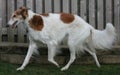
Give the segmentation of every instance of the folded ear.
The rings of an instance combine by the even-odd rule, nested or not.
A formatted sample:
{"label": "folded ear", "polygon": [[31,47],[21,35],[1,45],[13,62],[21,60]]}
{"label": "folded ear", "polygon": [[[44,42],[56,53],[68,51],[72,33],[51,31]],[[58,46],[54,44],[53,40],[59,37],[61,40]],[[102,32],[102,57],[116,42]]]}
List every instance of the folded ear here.
{"label": "folded ear", "polygon": [[35,30],[41,31],[44,25],[43,24],[43,20],[41,16],[39,15],[34,15],[33,17],[29,22],[30,27],[34,29]]}
{"label": "folded ear", "polygon": [[26,18],[28,15],[28,9],[25,7],[23,6],[19,8],[20,14],[22,15],[23,19],[27,19]]}

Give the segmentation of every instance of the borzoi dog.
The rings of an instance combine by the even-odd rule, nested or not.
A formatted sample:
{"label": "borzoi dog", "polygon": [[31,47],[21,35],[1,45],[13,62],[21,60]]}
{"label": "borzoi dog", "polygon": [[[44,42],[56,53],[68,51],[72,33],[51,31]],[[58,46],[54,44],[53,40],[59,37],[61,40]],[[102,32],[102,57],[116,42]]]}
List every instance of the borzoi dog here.
{"label": "borzoi dog", "polygon": [[28,63],[33,53],[37,51],[39,44],[41,41],[45,44],[47,44],[48,50],[48,61],[54,64],[58,67],[59,67],[59,64],[54,60],[54,56],[55,56],[58,50],[57,48],[60,44],[60,43],[66,35],[68,40],[68,45],[70,52],[70,59],[68,63],[60,70],[62,71],[67,70],[69,67],[74,61],[77,53],[86,51],[92,55],[95,61],[97,66],[100,67],[100,66],[99,62],[97,58],[95,49],[103,49],[107,50],[111,48],[115,40],[116,32],[115,34],[115,29],[111,23],[108,23],[105,30],[97,30],[94,28],[80,17],[76,15],[65,13],[58,13],[40,14],[34,13],[33,11],[28,9],[25,7],[21,7],[15,11],[14,12],[11,17],[10,22],[9,20],[8,25],[13,27],[14,28],[22,22],[26,23],[25,24],[25,26],[28,30],[28,34],[30,43],[29,46],[27,54],[23,63],[21,67],[16,70],[23,70]]}

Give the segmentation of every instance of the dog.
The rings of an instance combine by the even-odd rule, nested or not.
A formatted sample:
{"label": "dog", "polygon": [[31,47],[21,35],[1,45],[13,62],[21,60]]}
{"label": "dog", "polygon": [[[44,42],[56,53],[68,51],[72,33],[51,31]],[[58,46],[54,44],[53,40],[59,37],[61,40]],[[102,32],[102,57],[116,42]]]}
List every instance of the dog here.
{"label": "dog", "polygon": [[92,55],[95,61],[97,66],[100,67],[100,65],[98,59],[96,55],[96,49],[104,50],[108,50],[112,47],[114,42],[115,42],[116,34],[114,26],[110,23],[107,23],[106,28],[103,30],[97,30],[94,28],[80,17],[78,15],[65,13],[51,13],[45,14],[47,13],[41,14],[34,13],[32,10],[26,8],[26,7],[23,6],[14,11],[8,23],[8,25],[12,27],[12,28],[16,28],[17,25],[20,25],[18,24],[22,22],[26,23],[24,25],[28,31],[29,41],[30,41],[28,51],[24,61],[21,67],[17,68],[17,70],[23,70],[29,62],[30,58],[35,51],[36,53],[40,42],[42,42],[47,45],[48,49],[48,61],[59,67],[59,65],[54,59],[54,58],[58,51],[57,47],[58,48],[63,38],[67,37],[67,42],[70,52],[70,59],[66,65],[62,68],[61,67],[61,71],[67,70],[72,63],[73,63],[76,58],[76,55],[80,53],[85,51],[89,53]]}

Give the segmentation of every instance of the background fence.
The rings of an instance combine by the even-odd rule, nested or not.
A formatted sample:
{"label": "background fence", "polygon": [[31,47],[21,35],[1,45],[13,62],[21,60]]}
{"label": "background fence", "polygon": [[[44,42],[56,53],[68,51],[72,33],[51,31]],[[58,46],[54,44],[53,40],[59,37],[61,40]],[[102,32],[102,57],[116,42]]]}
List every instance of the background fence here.
{"label": "background fence", "polygon": [[98,29],[102,29],[105,28],[106,23],[109,22],[113,23],[116,29],[118,34],[117,35],[117,42],[120,43],[120,0],[0,0],[0,42],[20,42],[24,43],[28,42],[25,27],[24,29],[24,25],[19,25],[18,29],[6,28],[6,25],[10,17],[14,10],[15,10],[21,6],[26,6],[30,8],[35,12],[39,13],[60,12],[72,13],[77,14],[87,21],[88,22],[94,27]]}

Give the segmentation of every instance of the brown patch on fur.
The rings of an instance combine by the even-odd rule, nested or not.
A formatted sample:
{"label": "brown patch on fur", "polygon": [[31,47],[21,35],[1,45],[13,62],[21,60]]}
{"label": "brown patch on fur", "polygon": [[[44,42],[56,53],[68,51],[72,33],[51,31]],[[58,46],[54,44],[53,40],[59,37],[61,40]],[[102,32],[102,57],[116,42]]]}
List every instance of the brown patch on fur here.
{"label": "brown patch on fur", "polygon": [[23,19],[27,19],[26,18],[28,15],[28,9],[25,7],[20,7],[21,11],[22,12],[20,12],[23,18]]}
{"label": "brown patch on fur", "polygon": [[17,17],[21,15],[23,19],[27,19],[26,18],[28,15],[28,9],[25,7],[20,7],[19,9],[14,12],[13,18],[16,17]]}
{"label": "brown patch on fur", "polygon": [[64,23],[70,23],[74,21],[74,15],[65,13],[61,13],[60,18]]}
{"label": "brown patch on fur", "polygon": [[48,13],[42,13],[44,14],[39,14],[46,17],[50,16],[49,15]]}
{"label": "brown patch on fur", "polygon": [[43,21],[42,17],[38,15],[34,15],[32,19],[29,21],[30,27],[34,29],[34,30],[41,31],[43,29],[44,25],[43,26]]}

